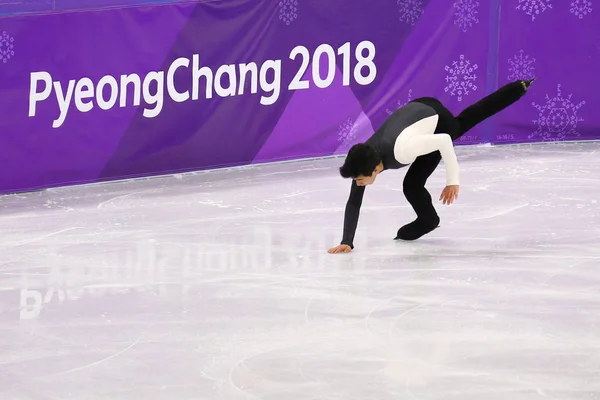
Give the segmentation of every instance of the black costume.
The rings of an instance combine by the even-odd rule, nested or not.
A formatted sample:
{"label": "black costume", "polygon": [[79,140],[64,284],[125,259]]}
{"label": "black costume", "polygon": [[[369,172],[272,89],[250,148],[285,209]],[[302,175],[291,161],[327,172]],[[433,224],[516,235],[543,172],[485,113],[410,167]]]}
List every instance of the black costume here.
{"label": "black costume", "polygon": [[[437,125],[433,134],[446,133],[454,141],[478,124],[514,103],[522,97],[533,80],[524,82],[520,80],[506,85],[467,108],[456,117],[437,99],[430,97],[424,97],[416,99],[395,111],[384,123],[365,143],[374,147],[381,157],[384,169],[399,169],[408,165],[400,163],[394,153],[394,147],[397,139],[409,127],[426,118],[437,115]],[[415,240],[437,228],[440,221],[433,205],[431,196],[425,187],[426,181],[437,167],[442,158],[439,150],[416,158],[409,168],[403,182],[403,192],[417,215],[416,220],[398,229],[396,239]],[[342,244],[352,247],[356,230],[365,187],[358,186],[353,179],[349,198],[346,204]]]}

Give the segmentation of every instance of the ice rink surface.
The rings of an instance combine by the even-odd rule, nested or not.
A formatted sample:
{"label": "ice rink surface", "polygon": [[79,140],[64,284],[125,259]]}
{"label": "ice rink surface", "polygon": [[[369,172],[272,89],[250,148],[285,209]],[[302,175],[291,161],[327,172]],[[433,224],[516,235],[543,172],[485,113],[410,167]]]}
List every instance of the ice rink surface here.
{"label": "ice rink surface", "polygon": [[[401,192],[405,170],[384,172],[366,192],[354,252],[330,256],[326,250],[339,243],[350,182],[338,177],[339,158],[260,166],[133,181],[76,187],[0,197],[0,399],[105,400],[254,400],[451,400],[599,399],[600,391],[600,143],[458,148],[462,183],[459,201],[450,207],[438,206],[442,227],[417,242],[392,241],[398,228],[415,218]],[[445,184],[443,163],[427,184],[435,200]]]}

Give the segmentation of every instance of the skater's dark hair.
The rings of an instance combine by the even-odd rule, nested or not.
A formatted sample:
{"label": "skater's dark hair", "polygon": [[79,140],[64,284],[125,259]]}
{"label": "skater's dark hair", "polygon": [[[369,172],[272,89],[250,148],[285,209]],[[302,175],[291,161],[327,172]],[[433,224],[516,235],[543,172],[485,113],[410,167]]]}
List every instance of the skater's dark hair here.
{"label": "skater's dark hair", "polygon": [[360,143],[351,147],[344,163],[339,169],[340,175],[344,178],[355,178],[359,176],[371,176],[378,164],[382,161],[380,156],[374,148],[367,144]]}

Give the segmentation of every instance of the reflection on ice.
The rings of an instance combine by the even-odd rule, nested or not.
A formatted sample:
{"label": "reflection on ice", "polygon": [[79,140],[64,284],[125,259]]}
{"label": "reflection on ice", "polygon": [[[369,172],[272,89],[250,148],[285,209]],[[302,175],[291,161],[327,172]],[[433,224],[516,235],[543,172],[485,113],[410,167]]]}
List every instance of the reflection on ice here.
{"label": "reflection on ice", "polygon": [[[265,399],[269,400],[366,399],[594,399],[600,395],[600,213],[598,207],[600,168],[596,155],[600,143],[459,148],[463,183],[458,204],[439,208],[442,227],[418,242],[406,243],[391,240],[400,225],[415,218],[401,195],[402,172],[383,175],[366,194],[354,253],[330,256],[325,250],[339,242],[349,182],[337,178],[337,159],[252,167],[128,182],[70,188],[0,198],[0,330],[0,397],[8,399]],[[428,183],[435,198],[444,182],[443,166]]]}

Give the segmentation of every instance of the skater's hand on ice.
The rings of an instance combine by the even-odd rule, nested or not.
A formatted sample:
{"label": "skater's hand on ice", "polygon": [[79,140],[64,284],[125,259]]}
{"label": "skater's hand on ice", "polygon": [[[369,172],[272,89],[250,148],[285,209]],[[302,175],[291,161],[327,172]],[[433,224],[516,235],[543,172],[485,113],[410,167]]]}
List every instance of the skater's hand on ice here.
{"label": "skater's hand on ice", "polygon": [[342,244],[328,250],[328,253],[332,254],[341,253],[347,253],[351,251],[352,249],[350,246]]}
{"label": "skater's hand on ice", "polygon": [[459,185],[448,185],[450,186],[446,186],[442,192],[439,200],[442,201],[444,205],[449,205],[453,203],[458,197],[459,189]]}

